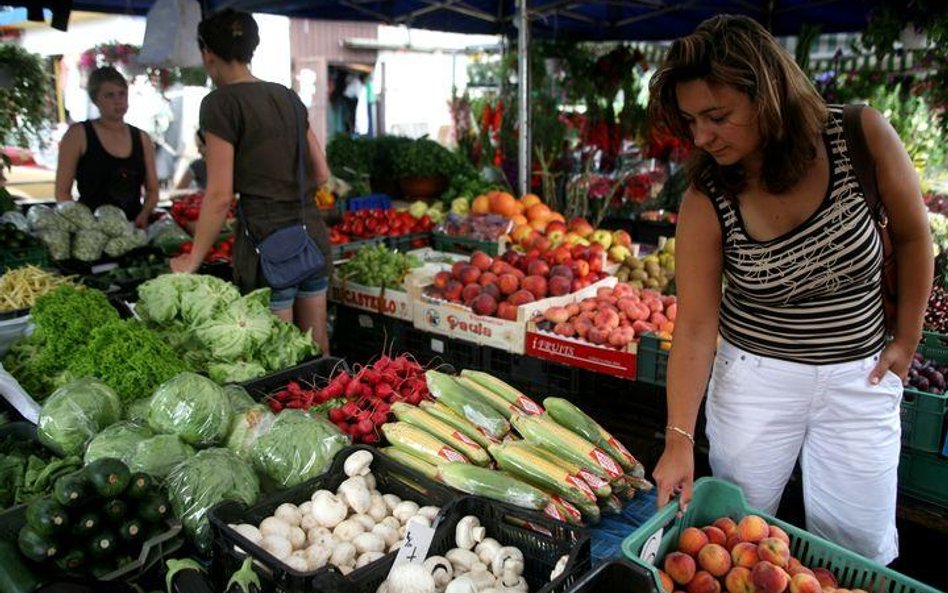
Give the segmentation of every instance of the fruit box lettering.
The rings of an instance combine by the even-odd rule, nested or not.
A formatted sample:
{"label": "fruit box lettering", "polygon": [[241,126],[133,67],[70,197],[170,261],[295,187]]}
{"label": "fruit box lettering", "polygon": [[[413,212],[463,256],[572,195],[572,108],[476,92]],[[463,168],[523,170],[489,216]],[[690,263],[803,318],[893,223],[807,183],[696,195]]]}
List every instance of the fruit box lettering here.
{"label": "fruit box lettering", "polygon": [[375,296],[364,292],[345,289],[343,297],[344,303],[385,313],[391,314],[396,312],[397,308],[397,304],[394,300],[388,299],[384,299],[380,296]]}
{"label": "fruit box lettering", "polygon": [[449,329],[453,331],[459,329],[462,331],[486,337],[491,337],[492,334],[491,329],[479,321],[473,323],[459,319],[453,315],[449,315],[447,318]]}

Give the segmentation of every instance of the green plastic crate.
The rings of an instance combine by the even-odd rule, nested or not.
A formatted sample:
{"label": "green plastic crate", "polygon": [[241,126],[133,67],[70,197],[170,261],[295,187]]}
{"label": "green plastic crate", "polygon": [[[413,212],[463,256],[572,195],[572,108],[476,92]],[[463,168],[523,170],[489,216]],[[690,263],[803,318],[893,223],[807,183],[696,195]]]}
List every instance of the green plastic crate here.
{"label": "green plastic crate", "polygon": [[385,237],[384,242],[387,247],[392,250],[396,250],[404,252],[425,247],[431,244],[431,231],[422,231],[420,232],[411,233],[395,236],[389,236]]}
{"label": "green plastic crate", "polygon": [[501,240],[493,241],[486,241],[460,236],[452,236],[439,233],[433,233],[432,238],[434,250],[453,253],[471,254],[477,251],[482,251],[489,255],[494,256],[500,253]]}
{"label": "green plastic crate", "polygon": [[662,339],[651,333],[645,333],[640,338],[637,350],[637,372],[636,381],[662,386],[665,386],[670,342]]}
{"label": "green plastic crate", "polygon": [[899,487],[900,491],[913,497],[939,506],[948,509],[948,459],[935,454],[916,451],[903,448],[898,471],[899,475]]}
{"label": "green plastic crate", "polygon": [[0,273],[29,265],[34,265],[40,267],[45,267],[49,265],[49,261],[47,248],[43,245],[32,246],[10,250],[0,251]]}
{"label": "green plastic crate", "polygon": [[[905,447],[924,452],[939,452],[942,447],[946,415],[948,415],[948,394],[933,394],[908,387],[904,389],[901,407],[902,442]],[[926,332],[917,350],[921,354],[927,359],[942,363],[948,363],[948,336]]]}
{"label": "green plastic crate", "polygon": [[672,501],[624,540],[622,547],[624,555],[632,561],[649,567],[659,591],[661,587],[658,569],[652,565],[668,552],[675,551],[680,532],[688,527],[708,525],[720,517],[728,516],[737,521],[749,514],[759,515],[769,523],[777,525],[790,536],[790,553],[809,568],[825,567],[834,574],[842,587],[890,593],[940,593],[937,589],[894,571],[804,530],[749,507],[739,487],[726,481],[713,478],[702,478],[695,482],[692,500],[681,517],[677,516],[680,511],[678,501]]}

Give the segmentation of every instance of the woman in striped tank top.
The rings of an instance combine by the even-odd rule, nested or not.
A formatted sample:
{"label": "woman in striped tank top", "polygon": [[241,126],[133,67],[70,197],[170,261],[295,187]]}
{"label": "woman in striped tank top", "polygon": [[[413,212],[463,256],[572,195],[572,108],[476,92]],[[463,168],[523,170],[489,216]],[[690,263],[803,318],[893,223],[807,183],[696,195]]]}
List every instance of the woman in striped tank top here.
{"label": "woman in striped tank top", "polygon": [[678,214],[676,263],[679,310],[668,375],[668,423],[664,453],[655,470],[660,506],[677,492],[688,503],[694,474],[693,433],[701,403],[707,387],[706,415],[711,467],[716,476],[740,484],[753,508],[775,513],[797,459],[801,462],[808,529],[879,562],[890,563],[898,554],[895,516],[902,385],[918,342],[933,272],[931,240],[916,173],[895,131],[875,109],[862,109],[861,121],[875,166],[881,200],[889,213],[900,276],[896,331],[887,342],[880,285],[882,250],[879,234],[853,171],[842,129],[841,107],[826,105],[793,59],[759,23],[743,17],[717,16],[701,24],[693,34],[675,42],[651,83],[650,113],[654,122],[696,145],[688,169],[690,184]]}

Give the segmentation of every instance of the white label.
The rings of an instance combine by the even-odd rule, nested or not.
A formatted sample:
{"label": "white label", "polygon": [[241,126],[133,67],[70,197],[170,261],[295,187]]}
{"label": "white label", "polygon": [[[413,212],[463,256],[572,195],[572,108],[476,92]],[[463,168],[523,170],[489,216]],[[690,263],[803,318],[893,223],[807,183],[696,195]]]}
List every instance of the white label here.
{"label": "white label", "polygon": [[369,329],[374,328],[374,323],[372,318],[367,315],[361,314],[358,317],[358,322],[360,327]]}
{"label": "white label", "polygon": [[423,564],[427,556],[436,529],[417,522],[413,522],[408,525],[403,544],[399,549],[398,553],[390,571],[404,564]]}
{"label": "white label", "polygon": [[431,350],[436,353],[443,354],[444,352],[444,342],[438,339],[431,338]]}
{"label": "white label", "polygon": [[91,274],[96,275],[105,272],[109,271],[118,267],[118,263],[113,262],[110,262],[91,266],[90,269]]}
{"label": "white label", "polygon": [[643,545],[641,550],[639,556],[643,561],[653,566],[657,557],[663,534],[663,528],[660,528],[649,537]]}

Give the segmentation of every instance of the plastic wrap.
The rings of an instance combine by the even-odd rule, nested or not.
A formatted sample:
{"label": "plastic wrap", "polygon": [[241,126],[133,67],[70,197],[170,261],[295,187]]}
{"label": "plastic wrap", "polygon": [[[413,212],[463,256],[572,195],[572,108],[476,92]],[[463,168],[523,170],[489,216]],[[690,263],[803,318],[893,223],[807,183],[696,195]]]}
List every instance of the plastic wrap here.
{"label": "plastic wrap", "polygon": [[429,391],[434,397],[477,426],[484,430],[486,434],[495,439],[501,439],[509,433],[510,423],[496,410],[478,400],[476,395],[467,393],[468,389],[461,384],[452,376],[433,370],[428,370],[425,374]]}
{"label": "plastic wrap", "polygon": [[28,220],[24,214],[20,212],[11,210],[0,215],[0,224],[11,224],[18,230],[24,232],[28,232],[30,228]]}
{"label": "plastic wrap", "polygon": [[43,229],[36,232],[37,237],[46,245],[51,257],[55,260],[61,260],[69,258],[71,254],[71,236],[69,232],[64,230],[50,229]]}
{"label": "plastic wrap", "polygon": [[234,500],[250,506],[256,501],[260,491],[258,479],[251,466],[238,458],[234,453],[226,449],[214,448],[202,451],[175,466],[169,475],[166,483],[173,511],[201,551],[209,552],[211,544],[210,526],[206,516],[209,509],[223,500]]}
{"label": "plastic wrap", "polygon": [[255,467],[264,475],[281,487],[289,487],[297,485],[323,473],[328,467],[336,453],[349,444],[349,438],[338,430],[334,424],[319,416],[312,416],[300,410],[285,410],[278,414],[269,431],[258,438],[251,451]]}
{"label": "plastic wrap", "polygon": [[137,448],[138,444],[154,435],[153,431],[146,426],[135,422],[122,421],[109,426],[93,437],[86,449],[83,462],[87,465],[98,459],[106,457],[119,459],[127,465]]}
{"label": "plastic wrap", "polygon": [[158,433],[177,434],[186,443],[197,446],[212,446],[222,442],[228,433],[232,414],[229,400],[222,388],[209,379],[195,373],[185,372],[170,379],[157,388],[151,399],[148,417],[149,426]]}
{"label": "plastic wrap", "polygon": [[72,229],[77,231],[84,230],[91,230],[97,228],[97,221],[91,210],[85,205],[81,203],[72,201],[58,203],[56,207],[57,213],[71,224]]}
{"label": "plastic wrap", "polygon": [[[110,257],[116,257],[124,254],[142,245],[139,237],[133,233],[132,234],[114,237],[108,239],[103,248],[103,252]],[[143,232],[138,229],[135,231]]]}
{"label": "plastic wrap", "polygon": [[30,228],[35,231],[46,230],[55,230],[68,232],[74,229],[74,225],[68,220],[59,215],[55,209],[42,205],[37,205],[30,208],[27,213],[27,218]]}
{"label": "plastic wrap", "polygon": [[534,510],[543,510],[550,501],[549,495],[534,487],[508,475],[497,471],[479,467],[471,464],[447,463],[438,466],[438,476],[441,481],[451,487],[466,493],[505,502],[523,508]]}
{"label": "plastic wrap", "polygon": [[144,472],[157,478],[165,478],[176,465],[193,456],[195,452],[191,446],[185,443],[176,435],[155,435],[138,443],[128,462],[129,469],[134,472],[138,471]]}
{"label": "plastic wrap", "polygon": [[258,439],[269,431],[276,417],[265,405],[257,404],[243,409],[232,417],[230,431],[225,444],[226,448],[234,452],[242,459],[248,462],[252,462],[251,452]]}
{"label": "plastic wrap", "polygon": [[234,384],[223,385],[223,389],[231,405],[231,409],[234,414],[239,413],[257,404],[242,386]]}
{"label": "plastic wrap", "polygon": [[120,401],[116,393],[104,383],[94,378],[82,378],[73,381],[58,389],[47,399],[41,410],[37,425],[37,434],[41,443],[62,456],[82,456],[87,443],[100,431],[120,420],[122,411]]}
{"label": "plastic wrap", "polygon": [[171,217],[165,217],[149,226],[147,230],[147,240],[156,247],[167,253],[177,253],[184,242],[192,241],[193,237],[175,223]]}
{"label": "plastic wrap", "polygon": [[103,205],[96,209],[94,214],[97,222],[96,229],[111,237],[130,236],[134,228],[133,224],[127,219],[123,210],[117,206],[111,205]]}
{"label": "plastic wrap", "polygon": [[148,414],[150,406],[150,397],[133,400],[125,406],[124,417],[125,420],[142,424],[147,425],[148,419]]}
{"label": "plastic wrap", "polygon": [[101,258],[103,249],[108,239],[106,235],[98,230],[90,229],[84,229],[76,232],[73,238],[72,245],[72,257],[78,260],[88,262],[95,261]]}

